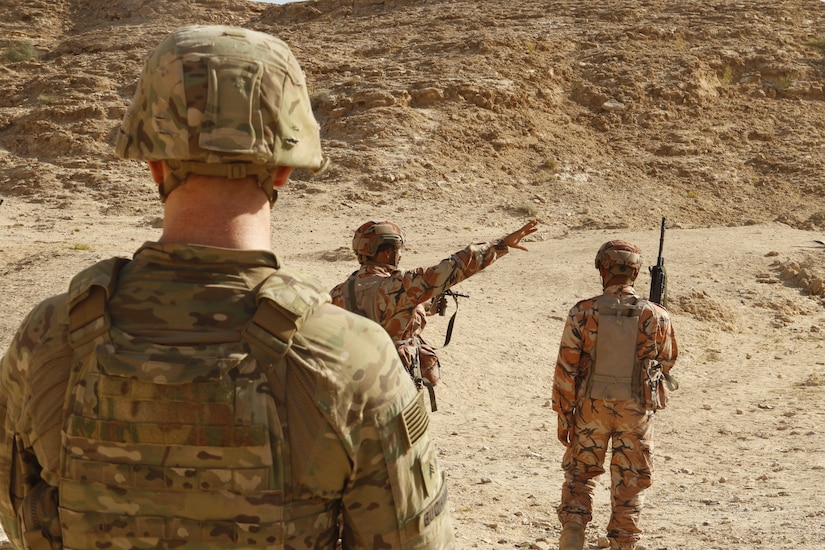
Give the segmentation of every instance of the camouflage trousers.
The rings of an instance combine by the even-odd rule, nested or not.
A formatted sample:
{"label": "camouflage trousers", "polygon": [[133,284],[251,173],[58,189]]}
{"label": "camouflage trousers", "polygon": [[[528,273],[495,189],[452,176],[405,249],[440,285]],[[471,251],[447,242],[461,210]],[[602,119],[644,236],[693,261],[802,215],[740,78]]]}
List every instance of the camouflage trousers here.
{"label": "camouflage trousers", "polygon": [[610,465],[611,513],[607,535],[613,542],[630,547],[639,540],[641,532],[638,525],[643,504],[641,492],[652,484],[653,424],[654,415],[647,412],[634,401],[609,401],[584,399],[577,408],[575,419],[575,432],[570,445],[565,453],[562,466],[565,473],[565,480],[558,512],[561,523],[572,522],[587,524],[592,518],[592,498],[595,485],[594,479],[605,471],[604,463],[608,445],[612,448]]}

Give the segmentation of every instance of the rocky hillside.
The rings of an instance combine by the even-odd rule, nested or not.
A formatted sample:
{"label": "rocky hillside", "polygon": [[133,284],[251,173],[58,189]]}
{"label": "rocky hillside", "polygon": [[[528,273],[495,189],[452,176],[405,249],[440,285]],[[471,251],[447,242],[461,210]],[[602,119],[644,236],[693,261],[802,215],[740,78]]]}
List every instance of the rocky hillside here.
{"label": "rocky hillside", "polygon": [[[566,314],[575,301],[598,292],[593,254],[607,238],[628,238],[643,247],[646,265],[653,263],[662,215],[667,217],[668,302],[681,347],[676,370],[682,386],[656,421],[656,472],[643,521],[647,550],[822,550],[825,546],[825,450],[823,446],[825,295],[825,146],[821,137],[825,123],[825,3],[814,0],[598,0],[314,0],[282,6],[231,0],[0,0],[0,230],[0,350],[5,350],[24,315],[42,298],[66,289],[72,274],[104,257],[129,254],[157,235],[162,210],[144,164],[113,158],[114,133],[131,99],[143,57],[174,28],[188,23],[221,23],[245,26],[277,35],[290,43],[307,74],[332,169],[320,177],[298,171],[281,193],[272,221],[273,247],[282,260],[333,287],[356,267],[349,243],[353,229],[371,217],[391,217],[407,230],[409,241],[402,267],[431,265],[471,241],[498,237],[536,216],[542,223],[526,245],[459,286],[466,293],[451,344],[441,351],[444,379],[430,425],[448,481],[454,526],[461,548],[557,548],[561,452],[550,402],[551,375]],[[602,475],[587,549],[603,548],[609,503]],[[427,327],[428,342],[441,344],[449,317],[432,316]],[[644,272],[636,288],[646,296],[650,277]]]}
{"label": "rocky hillside", "polygon": [[169,30],[186,23],[222,23],[246,26],[282,37],[293,47],[310,80],[315,107],[334,168],[320,179],[297,173],[295,180],[312,208],[331,211],[356,204],[381,204],[401,198],[412,199],[410,208],[458,208],[482,222],[511,214],[530,214],[562,227],[655,227],[663,214],[682,227],[736,225],[777,220],[798,228],[821,228],[825,222],[822,133],[825,117],[823,82],[825,30],[822,3],[767,0],[664,2],[656,0],[548,1],[319,0],[281,6],[234,0],[0,0],[0,171],[0,194],[21,200],[70,203],[82,194],[113,214],[139,211],[155,193],[132,182],[144,167],[113,158],[113,133],[130,99],[142,59]]}

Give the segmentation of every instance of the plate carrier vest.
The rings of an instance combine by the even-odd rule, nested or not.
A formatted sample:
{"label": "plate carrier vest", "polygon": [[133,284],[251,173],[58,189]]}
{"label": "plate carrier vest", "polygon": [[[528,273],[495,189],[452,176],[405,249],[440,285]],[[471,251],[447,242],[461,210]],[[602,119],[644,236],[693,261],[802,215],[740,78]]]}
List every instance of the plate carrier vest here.
{"label": "plate carrier vest", "polygon": [[122,333],[110,323],[105,303],[115,291],[118,271],[129,260],[116,257],[94,265],[74,278],[69,289],[69,340],[76,354],[65,401],[59,496],[59,510],[64,548],[235,548],[257,546],[283,548],[288,520],[313,514],[333,524],[338,512],[319,500],[290,503],[289,449],[279,418],[284,418],[284,388],[278,382],[294,336],[305,320],[328,298],[325,292],[310,279],[280,268],[261,284],[257,297],[258,308],[237,342],[183,346],[154,345]]}
{"label": "plate carrier vest", "polygon": [[593,365],[587,384],[587,396],[594,399],[625,401],[641,398],[642,365],[637,356],[636,350],[641,313],[647,302],[634,295],[618,297],[611,295],[601,295],[596,302],[599,319]]}

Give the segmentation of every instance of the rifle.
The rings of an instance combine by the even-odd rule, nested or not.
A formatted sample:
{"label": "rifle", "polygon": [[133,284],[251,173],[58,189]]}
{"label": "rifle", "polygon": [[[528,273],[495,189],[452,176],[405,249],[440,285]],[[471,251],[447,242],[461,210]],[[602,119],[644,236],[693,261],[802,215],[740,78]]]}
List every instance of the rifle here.
{"label": "rifle", "polygon": [[667,280],[666,271],[664,266],[663,249],[664,238],[666,226],[666,218],[662,217],[659,247],[657,262],[656,266],[649,266],[649,270],[651,277],[649,300],[666,308],[667,294]]}
{"label": "rifle", "polygon": [[469,294],[453,291],[447,288],[446,290],[433,299],[433,311],[442,316],[446,316],[447,296],[452,296],[456,305],[456,309],[449,321],[444,343],[443,346],[449,345],[458,309],[458,297],[469,298]]}

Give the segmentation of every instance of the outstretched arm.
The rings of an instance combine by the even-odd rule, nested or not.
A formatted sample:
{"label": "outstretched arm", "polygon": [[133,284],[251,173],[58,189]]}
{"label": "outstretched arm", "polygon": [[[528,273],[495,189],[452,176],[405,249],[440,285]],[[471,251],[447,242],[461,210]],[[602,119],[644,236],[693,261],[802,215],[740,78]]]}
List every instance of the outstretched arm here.
{"label": "outstretched arm", "polygon": [[401,277],[397,279],[397,288],[387,290],[395,309],[399,310],[406,306],[413,306],[424,303],[451,287],[484,269],[508,252],[510,247],[527,250],[520,242],[523,238],[537,231],[538,221],[532,220],[516,231],[492,242],[474,243],[455,253],[438,264],[428,268],[418,268],[400,273]]}

